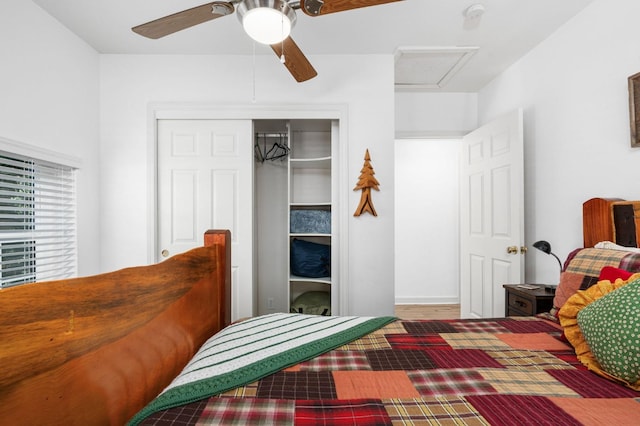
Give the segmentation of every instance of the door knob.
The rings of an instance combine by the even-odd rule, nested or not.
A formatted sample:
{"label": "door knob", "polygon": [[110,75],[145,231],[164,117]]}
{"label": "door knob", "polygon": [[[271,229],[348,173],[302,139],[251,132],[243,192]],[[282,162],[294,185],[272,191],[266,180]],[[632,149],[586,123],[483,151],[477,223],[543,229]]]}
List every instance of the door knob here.
{"label": "door knob", "polygon": [[528,250],[527,246],[521,246],[520,249],[521,254],[526,254]]}
{"label": "door knob", "polygon": [[164,248],[161,252],[161,255],[166,258],[167,257],[169,256],[169,251],[165,249]]}
{"label": "door knob", "polygon": [[518,252],[518,247],[516,246],[511,246],[507,247],[507,253],[510,254],[517,254]]}

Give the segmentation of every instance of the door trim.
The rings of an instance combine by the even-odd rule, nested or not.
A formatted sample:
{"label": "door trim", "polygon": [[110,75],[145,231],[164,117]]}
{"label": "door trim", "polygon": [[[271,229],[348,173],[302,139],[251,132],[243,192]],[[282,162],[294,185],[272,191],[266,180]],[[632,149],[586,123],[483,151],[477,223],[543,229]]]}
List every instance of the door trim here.
{"label": "door trim", "polygon": [[149,103],[147,110],[147,221],[147,259],[150,264],[157,262],[158,244],[158,220],[157,216],[158,206],[157,192],[158,188],[157,167],[157,121],[163,119],[247,119],[251,120],[268,119],[326,119],[337,120],[339,124],[338,171],[337,185],[339,189],[338,198],[339,214],[339,248],[340,252],[339,273],[339,306],[341,315],[349,315],[348,290],[349,277],[348,273],[349,243],[349,215],[347,211],[349,191],[345,183],[348,182],[348,104],[325,104],[259,105],[247,104],[229,105],[178,103]]}

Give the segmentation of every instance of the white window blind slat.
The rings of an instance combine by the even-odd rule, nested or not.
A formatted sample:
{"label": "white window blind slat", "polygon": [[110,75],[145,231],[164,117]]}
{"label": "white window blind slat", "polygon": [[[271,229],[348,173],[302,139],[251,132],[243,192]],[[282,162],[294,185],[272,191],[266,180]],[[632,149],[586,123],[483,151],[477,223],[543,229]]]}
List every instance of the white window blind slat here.
{"label": "white window blind slat", "polygon": [[36,281],[66,278],[77,275],[76,205],[75,184],[75,168],[0,151],[0,288]]}

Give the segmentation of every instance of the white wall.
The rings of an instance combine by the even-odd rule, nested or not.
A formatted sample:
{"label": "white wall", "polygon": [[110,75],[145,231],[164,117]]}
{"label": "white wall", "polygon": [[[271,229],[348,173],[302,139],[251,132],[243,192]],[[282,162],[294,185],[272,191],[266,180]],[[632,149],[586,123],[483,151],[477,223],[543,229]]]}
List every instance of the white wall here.
{"label": "white wall", "polygon": [[49,15],[30,1],[18,0],[1,0],[0,9],[0,137],[64,155],[80,158],[82,165],[77,175],[78,183],[77,191],[79,268],[80,275],[94,274],[99,271],[99,231],[98,142],[98,75],[99,69],[98,54]]}
{"label": "white wall", "polygon": [[309,58],[320,74],[317,78],[302,84],[296,83],[272,55],[256,56],[256,103],[253,102],[252,58],[248,56],[205,56],[101,55],[101,100],[101,196],[104,202],[101,239],[103,253],[109,253],[102,266],[104,270],[145,263],[149,260],[147,217],[147,192],[152,188],[148,178],[149,153],[148,106],[152,103],[162,102],[190,104],[202,107],[227,105],[232,108],[261,105],[287,105],[288,109],[298,104],[345,104],[348,109],[348,180],[340,184],[348,197],[347,211],[356,211],[360,194],[352,190],[357,181],[365,150],[369,149],[381,190],[373,195],[378,217],[366,215],[355,218],[349,214],[349,254],[343,258],[348,262],[349,278],[349,314],[370,315],[393,314],[394,243],[393,234],[394,213],[393,150],[394,126],[393,59],[389,56],[321,56]]}
{"label": "white wall", "polygon": [[395,299],[398,304],[446,304],[459,302],[459,160],[461,139],[403,139],[395,142],[396,180],[395,246],[396,250],[395,275]]}
{"label": "white wall", "polygon": [[422,92],[399,92],[395,94],[396,116],[396,138],[427,137],[442,137],[454,135],[459,136],[477,128],[477,93],[444,93]]}
{"label": "white wall", "polygon": [[396,182],[395,265],[396,303],[436,304],[441,303],[459,303],[459,226],[458,222],[459,202],[459,155],[460,143],[458,138],[477,127],[477,93],[398,92],[395,96],[396,114],[396,138],[396,153],[395,164]]}
{"label": "white wall", "polygon": [[[562,260],[572,249],[582,246],[582,203],[593,197],[617,197],[636,200],[640,198],[640,148],[630,149],[627,77],[640,71],[640,39],[637,33],[637,18],[640,14],[640,3],[636,0],[597,0],[482,90],[479,94],[479,116],[482,124],[521,105],[524,110],[525,147],[525,237],[529,246],[539,239],[549,240],[554,251]],[[529,281],[555,283],[558,277],[557,261],[536,250],[531,250],[527,258],[526,276]]]}

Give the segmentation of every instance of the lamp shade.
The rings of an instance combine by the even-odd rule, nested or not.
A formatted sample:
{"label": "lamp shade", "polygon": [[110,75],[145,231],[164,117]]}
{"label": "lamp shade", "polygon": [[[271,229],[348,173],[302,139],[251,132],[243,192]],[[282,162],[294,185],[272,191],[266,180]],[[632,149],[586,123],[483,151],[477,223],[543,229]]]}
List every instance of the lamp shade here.
{"label": "lamp shade", "polygon": [[238,16],[246,33],[253,39],[259,43],[271,45],[282,41],[289,36],[296,21],[296,13],[284,0],[243,0],[237,7]]}
{"label": "lamp shade", "polygon": [[551,246],[549,242],[542,240],[534,243],[533,246],[537,249],[542,251],[547,254],[551,254]]}

